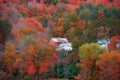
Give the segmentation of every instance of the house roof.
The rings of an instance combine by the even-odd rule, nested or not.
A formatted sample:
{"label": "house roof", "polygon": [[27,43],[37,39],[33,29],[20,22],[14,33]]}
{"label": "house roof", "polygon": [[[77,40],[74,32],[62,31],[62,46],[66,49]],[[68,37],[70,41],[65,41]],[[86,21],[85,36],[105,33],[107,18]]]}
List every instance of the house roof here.
{"label": "house roof", "polygon": [[98,42],[100,44],[107,44],[109,42],[107,40],[103,39],[99,39]]}
{"label": "house roof", "polygon": [[69,41],[65,38],[51,38],[51,41],[58,42],[67,42]]}

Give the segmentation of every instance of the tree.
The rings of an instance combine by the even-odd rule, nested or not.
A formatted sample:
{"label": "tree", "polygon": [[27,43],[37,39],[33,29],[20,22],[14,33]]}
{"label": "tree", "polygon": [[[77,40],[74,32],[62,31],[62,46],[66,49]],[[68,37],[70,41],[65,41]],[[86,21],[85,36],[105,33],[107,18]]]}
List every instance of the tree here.
{"label": "tree", "polygon": [[[36,76],[36,80],[40,78],[40,75],[44,74],[44,73],[49,71],[50,66],[54,65],[53,64],[53,50],[50,46],[46,45],[45,47],[40,47],[42,46],[38,45],[38,42],[36,42],[32,45],[27,47],[26,51],[27,52],[25,53],[30,55],[26,57],[29,57],[27,59],[28,63],[27,61],[25,65],[27,66],[27,70],[26,71],[28,75],[33,75],[31,76],[35,75]],[[46,47],[47,46],[49,47]],[[30,49],[32,50],[29,50]]]}
{"label": "tree", "polygon": [[3,59],[3,67],[7,68],[6,69],[6,73],[7,72],[11,74],[13,74],[15,71],[14,66],[13,66],[16,59],[16,54],[15,47],[11,42],[7,42],[6,44],[5,51],[2,57],[3,57],[4,61]]}
{"label": "tree", "polygon": [[80,62],[81,72],[80,70],[81,73],[80,74],[82,79],[91,80],[96,80],[96,71],[97,65],[96,67],[96,62],[100,57],[100,56],[104,51],[106,49],[101,48],[98,44],[94,43],[89,43],[91,44],[87,43],[85,44],[80,47],[79,48],[79,52]]}
{"label": "tree", "polygon": [[[16,25],[13,26],[11,34],[12,34],[15,40],[13,40],[13,46],[15,47],[14,50],[11,50],[8,52],[7,48],[6,48],[7,54],[4,55],[6,55],[4,63],[10,65],[10,70],[13,71],[12,74],[15,71],[17,71],[16,75],[16,79],[18,77],[25,79],[29,79],[29,80],[35,79],[37,80],[42,78],[42,75],[50,71],[50,67],[53,66],[53,48],[49,45],[45,35],[44,34],[44,29],[40,23],[36,20],[32,18],[21,18]],[[6,68],[6,70],[9,70],[9,68]],[[10,46],[8,45],[5,46],[8,47]],[[10,60],[10,61],[8,60],[9,58]],[[10,50],[11,48],[12,48],[11,46]],[[14,55],[13,53],[14,51]],[[10,58],[9,56],[10,54]]]}
{"label": "tree", "polygon": [[57,0],[45,0],[45,4],[49,5],[52,4],[57,5],[55,4],[59,1]]}
{"label": "tree", "polygon": [[96,4],[97,5],[102,4],[108,7],[116,6],[114,7],[119,8],[120,8],[119,5],[120,0],[119,2],[119,0],[88,0],[89,3]]}
{"label": "tree", "polygon": [[95,16],[97,9],[95,11],[95,7],[90,4],[82,5],[82,4],[75,10],[77,11],[75,11],[77,15],[79,15],[80,18],[84,21],[84,25],[82,26],[86,27],[88,23],[88,21],[92,19],[94,15],[95,18],[96,14]]}
{"label": "tree", "polygon": [[99,66],[99,70],[97,74],[98,78],[97,80],[119,80],[120,78],[120,67],[119,69],[120,63],[120,56],[119,52],[115,51],[110,51],[112,52],[109,52],[102,54],[100,60],[97,61],[97,66]]}
{"label": "tree", "polygon": [[119,45],[119,39],[120,41],[119,36],[120,35],[115,35],[117,36],[112,36],[110,39],[110,44],[109,42],[108,47],[109,51],[111,51],[119,49],[117,46],[118,43]]}
{"label": "tree", "polygon": [[0,72],[0,79],[2,80],[6,80],[10,79],[14,80],[14,76],[5,72],[1,71]]}
{"label": "tree", "polygon": [[3,40],[1,40],[3,44],[4,44],[7,39],[8,36],[10,36],[10,33],[12,28],[10,22],[6,19],[2,20],[1,18],[0,20],[0,31],[2,39]]}
{"label": "tree", "polygon": [[0,45],[2,42],[2,34],[0,32]]}
{"label": "tree", "polygon": [[[119,26],[118,28],[119,24],[119,20],[114,19],[116,20],[114,20],[109,18],[101,18],[103,19],[93,20],[95,21],[91,22],[90,27],[95,27],[91,29],[95,30],[96,34],[96,37],[99,38],[108,38],[113,35],[118,34],[119,34]],[[100,34],[101,36],[102,37],[99,36]],[[103,35],[103,33],[104,33],[104,34]]]}
{"label": "tree", "polygon": [[[17,38],[17,43],[16,45],[18,46],[16,46],[19,52],[17,53],[21,53],[22,57],[21,58],[20,57],[21,61],[18,68],[25,74],[25,72],[27,76],[28,75],[35,77],[34,75],[36,75],[36,79],[40,78],[39,77],[39,75],[43,74],[48,68],[48,67],[52,65],[52,60],[53,50],[51,46],[47,45],[47,41],[44,35],[43,34],[43,27],[40,25],[38,21],[31,19],[29,19],[29,18],[25,20],[25,25],[26,23],[25,27],[20,27],[22,28],[17,29],[17,33],[19,36],[18,40]],[[23,69],[24,71],[24,72],[22,71]],[[40,28],[42,27],[42,29]]]}
{"label": "tree", "polygon": [[[6,45],[5,52],[2,56],[1,58],[3,58],[2,62],[4,63],[1,66],[6,72],[16,77],[17,80],[17,76],[18,77],[25,79],[27,76],[31,77],[31,79],[35,78],[37,80],[43,77],[40,77],[41,74],[42,76],[43,74],[48,72],[51,69],[49,69],[52,65],[53,67],[53,48],[50,46],[46,44],[45,44],[41,46],[40,42],[39,41],[35,39],[33,43],[34,44],[28,45],[30,46],[25,46],[25,50],[19,51],[15,50],[17,49],[17,46],[16,46],[10,42],[7,42]],[[27,79],[29,79],[28,77]]]}
{"label": "tree", "polygon": [[42,32],[44,31],[44,28],[41,23],[36,20],[32,18],[26,18],[25,21],[27,25],[34,27],[39,31]]}

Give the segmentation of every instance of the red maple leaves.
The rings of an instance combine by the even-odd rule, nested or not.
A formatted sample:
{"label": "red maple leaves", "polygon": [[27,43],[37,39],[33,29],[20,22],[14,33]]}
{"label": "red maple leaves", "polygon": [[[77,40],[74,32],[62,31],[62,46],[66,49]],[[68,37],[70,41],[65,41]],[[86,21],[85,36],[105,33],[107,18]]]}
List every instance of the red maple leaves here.
{"label": "red maple leaves", "polygon": [[27,73],[30,75],[34,75],[36,72],[36,70],[34,64],[30,63],[30,64],[27,69]]}
{"label": "red maple leaves", "polygon": [[27,24],[29,24],[31,26],[35,27],[38,31],[43,32],[44,30],[44,28],[41,23],[40,23],[36,20],[32,18],[26,18],[25,20]]}

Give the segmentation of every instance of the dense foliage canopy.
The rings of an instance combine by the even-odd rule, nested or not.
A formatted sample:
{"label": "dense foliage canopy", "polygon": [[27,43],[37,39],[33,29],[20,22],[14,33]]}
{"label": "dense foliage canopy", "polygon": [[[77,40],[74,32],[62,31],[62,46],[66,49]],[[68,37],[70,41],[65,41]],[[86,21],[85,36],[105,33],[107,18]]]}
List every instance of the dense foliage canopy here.
{"label": "dense foliage canopy", "polygon": [[[0,80],[6,80],[10,79],[15,80],[43,80],[49,78],[62,78],[66,79],[67,78],[71,80],[120,80],[120,71],[119,67],[120,57],[120,6],[120,0],[0,0]],[[50,46],[49,43],[50,39],[54,37],[62,37],[67,38],[72,45],[72,51],[66,51],[62,50],[60,51],[56,51],[55,46]],[[97,40],[105,39],[108,43],[105,47],[101,47],[102,44],[98,44]]]}

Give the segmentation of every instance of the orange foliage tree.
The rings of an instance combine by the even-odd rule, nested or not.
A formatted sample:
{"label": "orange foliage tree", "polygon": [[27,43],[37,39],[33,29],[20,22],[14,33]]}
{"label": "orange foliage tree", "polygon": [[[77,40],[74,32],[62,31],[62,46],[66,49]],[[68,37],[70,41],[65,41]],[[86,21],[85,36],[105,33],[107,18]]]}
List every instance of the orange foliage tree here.
{"label": "orange foliage tree", "polygon": [[48,47],[43,46],[45,47],[41,46],[38,42],[35,42],[34,44],[27,47],[26,48],[24,53],[21,53],[22,57],[21,55],[21,59],[19,63],[15,63],[19,65],[18,68],[20,71],[21,75],[24,75],[22,74],[26,75],[33,76],[34,79],[35,77],[36,75],[36,78],[42,78],[39,76],[48,71],[49,71],[49,67],[53,65],[52,60],[53,62],[53,53],[52,55],[53,51],[53,50],[50,46],[46,45]]}
{"label": "orange foliage tree", "polygon": [[[50,46],[44,43],[44,45],[42,45],[42,42],[40,40],[36,39],[34,39],[32,43],[26,46],[24,46],[24,50],[17,50],[18,46],[15,46],[17,45],[10,43],[12,42],[7,42],[6,44],[5,53],[3,55],[3,60],[2,60],[3,62],[2,67],[4,67],[4,68],[8,73],[13,74],[17,71],[20,73],[15,75],[20,76],[21,76],[24,80],[26,76],[30,76],[32,80],[34,77],[35,79],[36,80],[41,79],[40,75],[41,75],[49,71],[50,69],[49,70],[50,66],[54,65],[53,64],[53,48]],[[27,79],[29,79],[28,77]]]}
{"label": "orange foliage tree", "polygon": [[6,68],[8,73],[14,73],[15,70],[13,66],[16,59],[16,56],[15,47],[12,43],[8,42],[6,44],[5,51],[3,55],[3,60],[4,58],[3,63],[3,67],[5,67]]}
{"label": "orange foliage tree", "polygon": [[[14,47],[9,47],[10,46],[6,44],[6,48],[7,47],[5,51],[5,56],[3,61],[5,64],[5,66],[6,70],[10,71],[14,71],[10,73],[13,73],[17,70],[18,71],[20,76],[21,76],[25,79],[26,76],[30,76],[31,79],[35,78],[37,80],[42,78],[39,76],[49,71],[51,69],[49,69],[53,64],[53,48],[47,44],[49,43],[44,35],[44,29],[40,23],[34,19],[30,18],[25,18],[27,19],[22,19],[17,22],[19,23],[13,26],[11,34],[13,35],[16,40],[12,42],[14,43],[9,45]],[[8,49],[10,48],[10,50]],[[20,24],[21,23],[23,24]]]}
{"label": "orange foliage tree", "polygon": [[63,36],[62,35],[62,30],[63,30],[62,26],[60,26],[56,28],[55,31],[56,35],[59,37]]}
{"label": "orange foliage tree", "polygon": [[99,66],[99,72],[98,70],[97,75],[98,79],[96,80],[119,80],[120,78],[120,66],[119,68],[120,64],[120,52],[116,51],[113,51],[109,52],[102,54],[101,58],[98,62],[97,60],[97,66]]}

